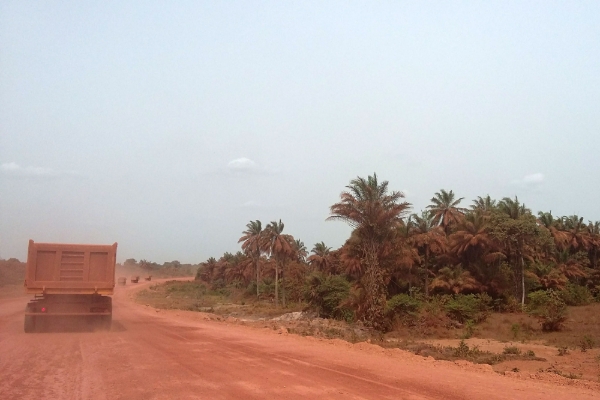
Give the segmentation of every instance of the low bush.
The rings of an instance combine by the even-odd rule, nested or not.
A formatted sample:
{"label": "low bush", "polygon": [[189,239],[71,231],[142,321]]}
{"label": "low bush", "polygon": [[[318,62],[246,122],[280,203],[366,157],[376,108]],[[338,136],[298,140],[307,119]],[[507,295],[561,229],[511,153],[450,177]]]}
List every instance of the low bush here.
{"label": "low bush", "polygon": [[470,320],[476,323],[483,322],[489,316],[491,308],[492,300],[490,296],[484,293],[482,294],[470,294],[466,295],[460,294],[452,296],[448,299],[444,306],[444,308],[448,317],[460,323],[464,323]]}
{"label": "low bush", "polygon": [[259,290],[261,298],[274,298],[275,294],[275,285],[273,280],[269,279],[265,279],[259,283]]}
{"label": "low bush", "polygon": [[526,352],[526,356],[528,357],[535,358],[536,356],[534,351],[533,350],[529,350]]}
{"label": "low bush", "polygon": [[224,289],[226,286],[226,282],[222,279],[217,279],[211,282],[211,290],[216,291],[220,289]]}
{"label": "low bush", "polygon": [[567,307],[564,301],[558,292],[551,290],[546,291],[538,291],[528,294],[529,302],[527,309],[528,313],[538,319],[543,331],[557,331],[562,329],[567,318]]}
{"label": "low bush", "polygon": [[344,277],[339,275],[325,276],[320,273],[314,273],[308,277],[304,290],[304,297],[311,309],[315,310],[320,317],[329,318],[341,319],[349,321],[353,319],[353,314],[352,310],[341,305],[349,296],[351,284]]}
{"label": "low bush", "polygon": [[503,350],[503,354],[510,355],[519,355],[521,354],[521,350],[517,347],[516,346],[513,346],[509,347],[505,347]]}
{"label": "low bush", "polygon": [[475,331],[475,324],[472,320],[468,320],[465,324],[464,329],[463,339],[468,339],[472,337],[474,335]]}
{"label": "low bush", "polygon": [[246,296],[256,296],[257,291],[256,290],[256,281],[253,281],[249,283],[249,284],[246,288],[244,294]]}
{"label": "low bush", "polygon": [[386,316],[391,320],[397,320],[407,326],[414,326],[419,317],[419,311],[423,306],[423,302],[419,299],[403,293],[394,296],[387,301],[386,310]]}
{"label": "low bush", "polygon": [[571,306],[575,306],[586,305],[592,303],[594,299],[592,294],[590,290],[585,286],[569,283],[565,288],[559,292],[562,299],[567,305]]}
{"label": "low bush", "polygon": [[521,324],[517,323],[513,323],[511,326],[511,331],[513,335],[513,339],[518,339],[518,337],[521,331]]}

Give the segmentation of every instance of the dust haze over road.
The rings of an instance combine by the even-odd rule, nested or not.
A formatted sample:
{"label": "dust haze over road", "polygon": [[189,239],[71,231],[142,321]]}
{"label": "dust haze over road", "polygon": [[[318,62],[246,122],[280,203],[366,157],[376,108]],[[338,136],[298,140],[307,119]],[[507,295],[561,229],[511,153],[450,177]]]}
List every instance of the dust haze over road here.
{"label": "dust haze over road", "polygon": [[260,329],[206,320],[198,313],[174,311],[162,313],[131,301],[132,287],[117,287],[114,299],[113,329],[109,332],[62,331],[31,334],[23,334],[23,312],[28,296],[0,299],[0,399],[308,399],[525,399],[545,399],[554,398],[583,399],[600,398],[600,393],[587,389],[529,380],[519,380],[484,371],[467,370],[447,363],[416,361],[416,357],[399,351],[375,351],[368,345],[362,348],[337,341],[327,341],[277,333],[270,329]]}

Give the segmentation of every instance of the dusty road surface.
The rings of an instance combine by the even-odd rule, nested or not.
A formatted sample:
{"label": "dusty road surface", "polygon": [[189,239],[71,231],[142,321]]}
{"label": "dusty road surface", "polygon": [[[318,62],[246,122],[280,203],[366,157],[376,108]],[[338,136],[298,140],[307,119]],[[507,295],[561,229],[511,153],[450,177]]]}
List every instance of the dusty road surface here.
{"label": "dusty road surface", "polygon": [[270,329],[260,329],[221,322],[203,320],[200,314],[181,312],[161,312],[135,303],[130,299],[132,288],[118,288],[114,301],[113,329],[109,332],[62,331],[30,334],[23,333],[23,313],[28,297],[0,298],[0,399],[250,399],[578,399],[600,398],[600,393],[592,389],[560,385],[532,380],[521,380],[486,371],[476,371],[447,362],[436,362],[395,350],[380,350],[369,345],[354,345],[333,341],[323,341],[278,333]]}

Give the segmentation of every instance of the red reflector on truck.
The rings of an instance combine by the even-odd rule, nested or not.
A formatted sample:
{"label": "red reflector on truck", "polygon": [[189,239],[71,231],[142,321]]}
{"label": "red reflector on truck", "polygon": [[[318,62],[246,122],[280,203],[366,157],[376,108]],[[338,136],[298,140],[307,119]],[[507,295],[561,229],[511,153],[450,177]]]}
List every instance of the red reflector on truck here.
{"label": "red reflector on truck", "polygon": [[42,311],[43,313],[47,311],[48,310],[44,307],[42,307],[41,309],[41,313]]}

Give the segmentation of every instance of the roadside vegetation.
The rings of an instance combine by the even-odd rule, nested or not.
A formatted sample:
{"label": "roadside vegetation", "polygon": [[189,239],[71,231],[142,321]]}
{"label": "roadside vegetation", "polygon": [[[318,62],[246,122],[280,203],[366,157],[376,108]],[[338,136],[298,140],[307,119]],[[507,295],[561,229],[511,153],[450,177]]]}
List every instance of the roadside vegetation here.
{"label": "roadside vegetation", "polygon": [[11,285],[22,285],[24,281],[25,277],[25,271],[26,263],[22,262],[15,258],[11,258],[7,260],[0,259],[0,287]]}
{"label": "roadside vegetation", "polygon": [[[401,192],[393,191],[375,175],[353,179],[341,194],[340,201],[331,206],[329,220],[345,222],[352,227],[352,233],[342,247],[333,250],[323,242],[315,243],[310,252],[303,242],[287,232],[281,219],[264,225],[258,220],[248,222],[239,239],[240,251],[209,259],[198,266],[193,289],[175,281],[166,286],[171,292],[165,295],[158,286],[139,295],[170,298],[165,307],[192,309],[247,319],[264,319],[300,310],[321,323],[297,322],[286,327],[290,332],[326,337],[338,337],[351,341],[370,340],[443,359],[460,356],[476,362],[499,363],[512,359],[540,361],[533,350],[520,347],[516,350],[496,351],[492,354],[470,343],[471,339],[483,338],[508,343],[543,343],[560,348],[585,351],[596,348],[600,338],[599,304],[600,292],[600,269],[598,265],[598,250],[600,246],[600,222],[587,221],[576,215],[558,217],[543,211],[535,214],[515,197],[497,200],[487,196],[475,198],[470,205],[452,191],[442,190],[434,194],[425,210],[414,213]],[[175,305],[178,290],[188,291],[185,305]],[[445,345],[430,342],[437,339],[466,341]]]}
{"label": "roadside vegetation", "polygon": [[0,259],[0,297],[4,297],[6,296],[10,297],[24,293],[23,285],[25,277],[25,271],[26,263],[21,262],[15,258],[11,258],[7,260]]}
{"label": "roadside vegetation", "polygon": [[165,278],[194,276],[200,264],[183,264],[176,260],[160,264],[143,259],[139,261],[132,258],[127,260],[122,264],[116,264],[116,275],[125,277],[134,276],[146,277],[151,276],[157,278]]}
{"label": "roadside vegetation", "polygon": [[218,259],[211,258],[200,264],[195,278],[214,289],[233,287],[255,293],[257,299],[272,299],[276,307],[286,307],[286,302],[302,303],[323,316],[361,322],[369,327],[385,333],[399,324],[412,323],[435,308],[443,309],[453,324],[474,326],[484,321],[491,312],[526,312],[535,317],[543,331],[560,331],[568,321],[567,307],[590,304],[600,297],[600,270],[598,266],[598,251],[600,247],[600,222],[586,222],[578,215],[557,217],[548,212],[540,212],[536,215],[516,198],[506,197],[498,201],[487,196],[475,199],[469,207],[463,207],[462,202],[452,191],[441,190],[432,197],[430,206],[419,213],[410,213],[411,207],[401,192],[389,190],[387,181],[379,181],[375,174],[366,178],[356,177],[343,191],[339,202],[331,206],[329,220],[344,221],[354,229],[343,247],[333,250],[323,242],[316,243],[309,253],[303,242],[284,232],[282,220],[271,222],[265,226],[258,220],[249,222],[239,240],[242,249],[235,254],[226,253]]}

